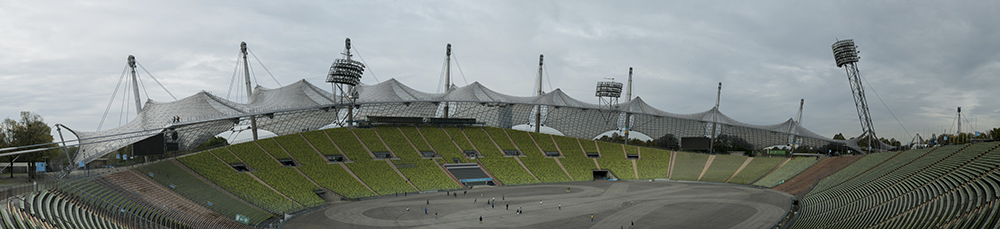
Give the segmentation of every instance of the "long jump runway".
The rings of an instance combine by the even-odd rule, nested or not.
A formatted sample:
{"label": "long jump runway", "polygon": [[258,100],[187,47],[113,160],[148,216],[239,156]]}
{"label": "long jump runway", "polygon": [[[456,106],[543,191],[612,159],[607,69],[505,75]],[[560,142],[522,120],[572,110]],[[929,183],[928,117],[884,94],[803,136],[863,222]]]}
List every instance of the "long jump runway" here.
{"label": "long jump runway", "polygon": [[[503,187],[478,187],[471,189],[465,195],[461,190],[446,196],[445,192],[427,193],[360,201],[338,202],[325,209],[302,216],[287,224],[285,228],[547,228],[629,228],[634,222],[635,228],[768,228],[778,221],[786,212],[790,204],[790,195],[778,191],[733,185],[704,183],[622,181],[616,182],[596,181],[589,182]],[[524,212],[520,215],[516,214],[518,208]]]}

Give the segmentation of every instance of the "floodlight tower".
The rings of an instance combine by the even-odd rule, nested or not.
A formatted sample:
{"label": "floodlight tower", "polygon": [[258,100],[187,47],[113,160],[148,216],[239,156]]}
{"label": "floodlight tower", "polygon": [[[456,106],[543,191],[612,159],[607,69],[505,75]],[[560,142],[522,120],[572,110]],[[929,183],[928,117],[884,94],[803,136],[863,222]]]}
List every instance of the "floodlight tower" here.
{"label": "floodlight tower", "polygon": [[338,104],[343,104],[347,103],[349,98],[350,104],[347,115],[348,123],[353,122],[353,111],[355,103],[358,98],[358,93],[355,89],[355,85],[359,84],[365,68],[364,64],[358,61],[351,59],[352,55],[350,52],[351,46],[350,38],[345,39],[345,50],[343,53],[343,58],[334,61],[329,70],[326,82],[332,83],[333,88],[333,92],[339,99]]}
{"label": "floodlight tower", "polygon": [[958,107],[957,110],[958,113],[956,114],[958,115],[957,122],[958,122],[957,133],[956,137],[961,136],[962,131],[961,114],[961,107]]}
{"label": "floodlight tower", "polygon": [[851,85],[854,99],[856,105],[859,118],[863,132],[857,139],[862,140],[867,139],[869,150],[882,148],[874,130],[867,103],[865,96],[864,87],[862,83],[861,76],[856,64],[860,58],[858,55],[857,47],[852,38],[835,42],[832,47],[837,67],[844,67]]}
{"label": "floodlight tower", "polygon": [[[621,95],[623,85],[622,83],[613,81],[613,77],[607,81],[600,81],[597,83],[595,96],[599,98],[599,104],[602,106],[607,106],[607,110],[615,111],[619,109],[618,100]],[[618,115],[617,112],[611,112],[612,115]],[[610,121],[610,114],[605,121]]]}

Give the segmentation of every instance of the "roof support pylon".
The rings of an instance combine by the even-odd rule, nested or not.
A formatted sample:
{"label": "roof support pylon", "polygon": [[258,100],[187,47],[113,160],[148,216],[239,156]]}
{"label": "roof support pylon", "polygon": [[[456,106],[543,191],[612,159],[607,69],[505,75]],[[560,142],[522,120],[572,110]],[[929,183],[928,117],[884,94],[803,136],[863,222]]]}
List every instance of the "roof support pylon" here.
{"label": "roof support pylon", "polygon": [[[450,80],[451,76],[450,73],[450,64],[451,48],[451,44],[449,43],[447,44],[446,55],[446,65],[445,92],[446,94],[451,91],[451,84]],[[445,102],[443,110],[444,111],[443,118],[449,118],[449,103]]]}
{"label": "roof support pylon", "polygon": [[717,116],[719,108],[720,101],[721,95],[721,90],[722,84],[723,83],[719,82],[718,87],[717,98],[714,111],[713,110],[713,114],[712,129],[710,139],[710,146],[709,151],[710,153],[714,153],[714,145],[716,138],[717,120]]}
{"label": "roof support pylon", "polygon": [[[248,61],[247,54],[248,54],[247,50],[247,46],[245,42],[241,42],[241,53],[243,61],[245,81],[246,88],[247,94],[247,103],[250,103],[252,93],[252,89],[250,78]],[[251,116],[250,119],[252,132],[253,140],[258,140],[258,133],[255,116]]]}
{"label": "roof support pylon", "polygon": [[[542,88],[543,66],[543,56],[544,55],[540,54],[539,58],[538,79],[537,77],[538,83],[538,88],[537,95],[540,96],[543,94]],[[538,133],[540,132],[541,120],[541,105],[538,105],[537,108],[535,120],[535,132]]]}
{"label": "roof support pylon", "polygon": [[136,68],[136,63],[135,59],[133,55],[129,55],[128,60],[128,65],[130,69],[132,85],[136,110],[136,115],[140,112],[142,107],[140,95],[138,91],[139,90],[138,86]]}
{"label": "roof support pylon", "polygon": [[[630,120],[630,117],[629,108],[625,108],[625,127],[624,134],[625,140],[624,144],[627,145],[629,144]],[[629,73],[627,89],[627,96],[626,100],[627,102],[631,100],[632,88],[632,81],[633,69],[631,66],[629,69]]]}

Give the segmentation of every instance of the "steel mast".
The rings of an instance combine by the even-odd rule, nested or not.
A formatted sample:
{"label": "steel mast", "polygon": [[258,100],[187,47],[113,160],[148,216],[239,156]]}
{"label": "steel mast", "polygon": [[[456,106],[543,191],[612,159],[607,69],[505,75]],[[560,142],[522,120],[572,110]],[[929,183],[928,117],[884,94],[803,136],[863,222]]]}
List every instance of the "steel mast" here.
{"label": "steel mast", "polygon": [[880,149],[882,148],[874,129],[871,118],[860,73],[856,64],[860,58],[858,55],[857,47],[852,39],[841,40],[833,44],[832,47],[837,66],[845,68],[851,87],[854,99],[857,109],[858,116],[861,124],[862,132],[858,139],[867,142],[869,147],[868,151],[872,151],[872,149]]}
{"label": "steel mast", "polygon": [[[624,134],[625,140],[624,144],[627,145],[629,144],[630,121],[630,115],[629,111],[630,107],[626,107],[628,108],[625,108],[625,121]],[[632,81],[633,69],[631,66],[629,69],[629,73],[627,89],[627,95],[626,102],[630,102],[631,100],[632,88]]]}
{"label": "steel mast", "polygon": [[132,84],[136,110],[137,115],[141,110],[142,106],[141,101],[138,85],[136,69],[136,63],[135,59],[133,55],[129,55],[127,61],[128,59],[128,65],[130,69],[131,77]]}
{"label": "steel mast", "polygon": [[709,153],[714,153],[714,143],[716,139],[717,120],[717,116],[719,108],[720,101],[721,95],[721,90],[722,84],[723,83],[719,82],[718,87],[716,105],[715,103],[715,108],[713,114],[712,130],[710,138],[710,146]]}
{"label": "steel mast", "polygon": [[348,37],[345,41],[345,50],[342,54],[343,58],[334,61],[329,70],[326,82],[332,83],[333,91],[338,100],[338,104],[341,106],[346,103],[345,98],[350,100],[350,104],[348,108],[347,119],[347,123],[353,123],[353,110],[356,104],[355,103],[358,98],[359,94],[356,90],[355,86],[360,83],[365,67],[363,63],[351,59],[352,55],[350,51],[351,47],[351,41]]}
{"label": "steel mast", "polygon": [[[540,96],[543,94],[542,88],[543,64],[543,56],[544,55],[540,54],[539,58],[538,79],[537,77],[538,83],[538,88],[537,95]],[[538,105],[536,109],[535,126],[535,132],[538,133],[540,132],[541,120],[541,105]]]}
{"label": "steel mast", "polygon": [[[447,44],[446,55],[446,63],[445,90],[445,94],[449,93],[451,90],[450,84],[451,86],[450,80],[451,76],[450,75],[450,64],[451,48],[451,44],[449,43]],[[444,113],[443,118],[449,118],[449,103],[446,101],[443,109]]]}
{"label": "steel mast", "polygon": [[[240,49],[241,47],[241,53],[243,61],[244,70],[245,82],[247,93],[247,103],[250,103],[252,92],[252,85],[250,80],[249,67],[247,55],[248,55],[246,42],[241,42]],[[253,140],[258,140],[258,132],[256,122],[256,116],[251,116],[250,119]]]}

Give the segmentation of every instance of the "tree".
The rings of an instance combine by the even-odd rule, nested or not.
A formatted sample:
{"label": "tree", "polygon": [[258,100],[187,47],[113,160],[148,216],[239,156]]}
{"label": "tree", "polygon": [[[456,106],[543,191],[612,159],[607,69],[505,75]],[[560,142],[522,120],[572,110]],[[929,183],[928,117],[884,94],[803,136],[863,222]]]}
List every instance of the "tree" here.
{"label": "tree", "polygon": [[672,150],[679,150],[680,145],[678,139],[675,135],[668,133],[656,139],[655,142],[656,146]]}
{"label": "tree", "polygon": [[843,134],[841,133],[836,134],[833,138],[833,139],[838,140],[846,140]]}
{"label": "tree", "polygon": [[714,148],[717,152],[721,152],[723,153],[731,151],[742,151],[746,152],[754,146],[748,142],[744,139],[740,137],[732,135],[720,134],[715,140]]}
{"label": "tree", "polygon": [[[41,116],[27,111],[20,112],[21,119],[16,121],[9,118],[5,119],[0,127],[0,137],[4,138],[0,141],[8,147],[18,147],[49,143],[53,143],[53,138],[51,134],[51,129],[43,120]],[[34,162],[43,160],[52,154],[52,150],[22,154],[19,159],[28,161],[28,167],[29,179],[35,179],[35,175],[36,166]],[[55,147],[55,144],[51,144],[21,149],[19,150],[27,150],[41,148]],[[11,164],[16,156],[10,156]]]}
{"label": "tree", "polygon": [[1000,141],[1000,127],[996,128],[991,129],[988,134],[989,138],[995,141]]}
{"label": "tree", "polygon": [[897,147],[901,146],[901,142],[900,142],[894,138],[888,139],[883,138],[879,138],[880,141],[888,145],[892,146]]}
{"label": "tree", "polygon": [[[623,144],[625,144],[625,136],[617,133],[612,133],[611,136],[604,135],[596,140],[602,141]],[[644,141],[634,138],[630,138],[627,145],[644,146],[656,146],[655,142],[651,140]]]}
{"label": "tree", "polygon": [[199,151],[207,149],[215,148],[219,147],[228,146],[229,144],[227,139],[222,137],[216,136],[214,136],[208,140],[197,147],[196,147],[195,151]]}

